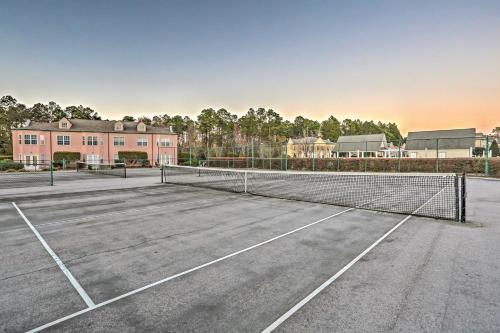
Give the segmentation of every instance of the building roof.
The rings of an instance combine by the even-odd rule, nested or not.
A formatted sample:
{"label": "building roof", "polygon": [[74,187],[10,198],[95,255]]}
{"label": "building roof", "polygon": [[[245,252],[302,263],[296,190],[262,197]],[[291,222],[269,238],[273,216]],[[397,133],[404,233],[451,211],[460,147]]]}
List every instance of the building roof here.
{"label": "building roof", "polygon": [[359,135],[344,136],[340,136],[337,141],[337,150],[340,152],[366,151],[378,151],[387,147],[387,141],[384,133],[379,134]]}
{"label": "building roof", "polygon": [[468,149],[471,147],[475,147],[476,141],[476,132],[475,128],[469,128],[465,129],[440,130],[432,131],[409,132],[406,142],[406,150],[415,150],[436,149],[436,147],[439,143],[439,149]]}
{"label": "building roof", "polygon": [[28,126],[18,129],[29,130],[55,131],[74,132],[98,132],[135,133],[143,134],[141,133],[156,134],[174,134],[169,128],[155,127],[148,125],[146,127],[146,132],[137,131],[137,126],[140,122],[133,122],[121,121],[123,125],[123,131],[115,131],[115,123],[120,122],[120,121],[108,120],[95,120],[73,119],[67,119],[72,124],[71,128],[67,128],[61,129],[58,122],[46,123],[48,122],[31,122]]}

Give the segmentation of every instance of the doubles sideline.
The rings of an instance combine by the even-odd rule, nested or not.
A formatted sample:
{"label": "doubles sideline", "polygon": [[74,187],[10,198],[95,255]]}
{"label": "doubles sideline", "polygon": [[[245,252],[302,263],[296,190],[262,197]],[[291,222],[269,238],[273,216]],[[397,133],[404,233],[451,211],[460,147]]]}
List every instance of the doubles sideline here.
{"label": "doubles sideline", "polygon": [[15,201],[11,203],[41,243],[45,249],[51,256],[76,290],[87,305],[89,309],[95,307],[95,304],[89,296],[62,261],[57,255],[50,247],[48,244],[16,204]]}
{"label": "doubles sideline", "polygon": [[421,209],[429,203],[437,196],[442,193],[444,188],[435,194],[419,207],[411,213],[413,214],[407,216],[391,229],[387,232],[341,269],[312,292],[300,301],[261,332],[262,333],[269,333],[273,331],[321,292],[329,286],[350,268],[381,242],[407,221]]}

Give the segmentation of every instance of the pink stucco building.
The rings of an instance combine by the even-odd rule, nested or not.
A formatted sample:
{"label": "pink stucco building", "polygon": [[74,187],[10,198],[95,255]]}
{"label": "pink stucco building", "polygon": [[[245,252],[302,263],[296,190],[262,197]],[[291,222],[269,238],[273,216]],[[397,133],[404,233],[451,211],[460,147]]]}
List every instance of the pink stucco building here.
{"label": "pink stucco building", "polygon": [[50,123],[31,122],[28,126],[12,130],[13,154],[13,159],[22,161],[26,165],[33,165],[40,161],[52,161],[55,152],[80,152],[80,159],[89,163],[108,163],[118,159],[118,152],[123,151],[135,151],[146,152],[151,165],[162,164],[177,164],[177,135],[167,128],[159,128],[146,125],[141,122],[134,122],[99,120],[68,119],[64,118],[58,122]]}

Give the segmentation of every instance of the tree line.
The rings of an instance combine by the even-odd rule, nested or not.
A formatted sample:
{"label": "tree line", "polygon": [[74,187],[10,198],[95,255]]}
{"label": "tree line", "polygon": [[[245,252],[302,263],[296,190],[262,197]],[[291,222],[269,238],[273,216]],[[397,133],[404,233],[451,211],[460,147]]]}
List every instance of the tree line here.
{"label": "tree line", "polygon": [[[333,116],[321,121],[309,119],[299,115],[292,121],[287,120],[272,109],[258,108],[250,108],[245,114],[240,117],[223,108],[216,110],[212,108],[208,108],[201,111],[195,120],[187,116],[170,116],[166,114],[150,118],[146,117],[141,117],[137,119],[149,125],[156,126],[172,126],[174,132],[179,134],[179,141],[181,145],[193,145],[200,144],[214,146],[246,145],[253,141],[257,143],[284,143],[290,138],[318,137],[335,142],[342,135],[352,135],[385,133],[388,141],[396,143],[404,140],[396,123],[388,123],[347,119],[340,121]],[[136,120],[130,116],[126,116],[123,120]]]}
{"label": "tree line", "polygon": [[[387,123],[352,119],[339,120],[333,115],[322,121],[310,119],[299,115],[292,121],[284,119],[281,115],[272,109],[260,108],[250,108],[245,114],[239,117],[224,108],[218,109],[208,108],[201,111],[199,115],[194,119],[187,116],[163,114],[151,117],[140,117],[136,119],[132,116],[126,116],[121,120],[128,121],[142,121],[148,125],[160,127],[172,126],[174,132],[179,134],[179,144],[185,146],[214,146],[246,145],[253,141],[259,143],[284,143],[290,138],[316,137],[320,136],[324,139],[334,142],[342,135],[376,134],[384,132],[388,141],[396,144],[403,139],[396,123],[391,122]],[[40,122],[55,122],[64,117],[71,119],[81,119],[102,120],[101,116],[92,108],[80,105],[63,107],[52,101],[46,104],[42,103],[37,103],[29,107],[21,103],[14,97],[7,95],[0,98],[0,142],[4,147],[11,146],[11,128],[23,126],[28,120]]]}

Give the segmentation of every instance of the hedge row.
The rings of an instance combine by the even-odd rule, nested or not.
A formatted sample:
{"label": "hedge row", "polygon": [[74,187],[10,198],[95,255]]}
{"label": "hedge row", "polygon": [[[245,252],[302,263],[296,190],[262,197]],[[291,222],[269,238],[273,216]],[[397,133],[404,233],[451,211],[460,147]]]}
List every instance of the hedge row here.
{"label": "hedge row", "polygon": [[0,171],[15,170],[20,170],[24,168],[24,165],[21,163],[11,161],[5,160],[7,161],[1,161],[0,164]]}
{"label": "hedge row", "polygon": [[81,156],[80,152],[55,152],[54,155],[54,161],[62,161],[64,160],[69,162],[72,161],[76,161],[80,160]]}
{"label": "hedge row", "polygon": [[[253,167],[261,169],[287,170],[315,170],[320,171],[389,172],[398,172],[398,166],[400,172],[426,172],[430,173],[438,171],[445,173],[463,173],[480,175],[484,175],[485,171],[485,159],[475,158],[451,158],[447,159],[423,158],[414,159],[410,158],[403,158],[399,160],[396,158],[371,158],[367,159],[357,158],[322,159],[296,158],[288,158],[287,160],[283,159],[254,159],[253,163]],[[205,162],[205,165],[212,167],[226,167],[243,168],[252,167],[252,159],[243,160],[239,159],[234,160],[226,158],[211,158],[209,162]],[[500,177],[500,157],[489,158],[489,175],[492,177]]]}
{"label": "hedge row", "polygon": [[128,167],[149,167],[150,165],[147,152],[135,151],[119,151],[118,154],[119,160],[114,162],[122,162],[126,163]]}

